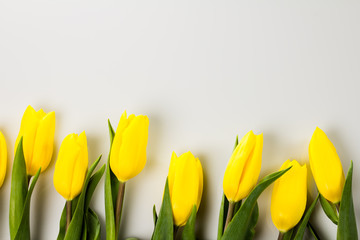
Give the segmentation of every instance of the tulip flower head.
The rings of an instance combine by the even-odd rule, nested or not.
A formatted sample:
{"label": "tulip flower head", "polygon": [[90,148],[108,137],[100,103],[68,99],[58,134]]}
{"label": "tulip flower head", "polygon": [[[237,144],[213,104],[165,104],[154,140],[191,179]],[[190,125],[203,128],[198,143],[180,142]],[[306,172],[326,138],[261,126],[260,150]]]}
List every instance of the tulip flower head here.
{"label": "tulip flower head", "polygon": [[341,162],[334,146],[323,131],[317,127],[312,136],[309,146],[309,155],[311,171],[319,191],[325,198],[333,203],[337,203],[340,202],[345,181],[344,173],[343,171]]}
{"label": "tulip flower head", "polygon": [[23,116],[21,123],[20,129],[15,145],[15,153],[22,135],[23,137],[23,149],[26,166],[27,174],[32,176],[34,176],[41,166],[41,173],[47,168],[51,160],[53,152],[54,139],[55,127],[55,112],[50,112],[46,114],[42,109],[36,112],[31,106],[28,106]]}
{"label": "tulip flower head", "polygon": [[144,167],[146,163],[146,150],[148,139],[148,131],[149,121],[147,116],[140,115],[136,116],[133,114],[127,117],[126,110],[122,115],[119,122],[113,141],[110,154],[110,165],[111,169],[120,182],[125,182],[134,177],[141,172]]}
{"label": "tulip flower head", "polygon": [[250,192],[256,184],[260,173],[261,168],[261,164],[263,144],[263,134],[257,135],[250,131],[243,137],[237,146],[234,150],[226,169],[223,181],[223,187],[224,193],[229,201],[233,202],[237,202],[246,197],[247,197]]}
{"label": "tulip flower head", "polygon": [[286,232],[294,227],[300,220],[304,212],[306,207],[307,195],[307,170],[306,165],[301,166],[296,160],[292,161],[288,160],[281,166],[280,171],[292,166],[291,169],[278,179],[275,181],[271,201],[271,214],[273,222],[280,232]]}
{"label": "tulip flower head", "polygon": [[203,172],[201,164],[198,158],[195,158],[191,152],[184,153],[179,157],[173,152],[171,159],[168,176],[169,190],[171,202],[174,221],[175,225],[180,226],[185,225],[187,221],[191,214],[192,210],[195,204],[198,210],[200,204],[202,195],[203,187]]}
{"label": "tulip flower head", "polygon": [[70,134],[66,136],[61,145],[56,163],[55,168],[53,179],[55,188],[58,192],[61,195],[67,200],[71,200],[78,196],[82,190],[88,166],[88,150],[86,136],[84,131],[80,135],[74,134]]}
{"label": "tulip flower head", "polygon": [[5,139],[1,131],[0,134],[0,187],[1,187],[4,181],[6,173],[7,163],[7,147]]}

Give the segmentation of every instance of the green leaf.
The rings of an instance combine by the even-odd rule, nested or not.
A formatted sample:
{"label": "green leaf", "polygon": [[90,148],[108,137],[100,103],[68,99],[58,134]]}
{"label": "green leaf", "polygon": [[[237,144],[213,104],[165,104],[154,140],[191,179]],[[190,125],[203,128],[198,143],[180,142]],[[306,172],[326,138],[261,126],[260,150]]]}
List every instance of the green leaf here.
{"label": "green leaf", "polygon": [[[91,176],[87,186],[86,190],[82,190],[86,192],[84,207],[84,212],[87,212],[92,196],[105,170],[105,165],[103,165],[96,173]],[[65,238],[66,228],[66,202],[61,216],[60,222],[60,226],[59,233],[57,239],[58,240],[62,240]],[[80,196],[77,196],[76,198],[72,200],[72,215],[73,217],[80,197]],[[82,238],[87,238],[87,228],[86,224],[83,228],[83,233]],[[96,162],[93,165],[96,163],[96,166],[100,160],[102,156],[100,156]]]}
{"label": "green leaf", "polygon": [[104,190],[105,198],[105,204],[106,226],[106,239],[108,240],[112,240],[116,239],[115,218],[115,211],[114,207],[116,206],[116,200],[119,187],[119,182],[116,177],[111,170],[110,165],[110,156],[112,143],[115,135],[115,133],[111,125],[110,120],[108,120],[109,133],[110,137],[110,149],[108,158],[107,163],[105,177],[105,192]]}
{"label": "green leaf", "polygon": [[91,199],[96,187],[102,176],[105,170],[105,165],[103,165],[96,173],[92,175],[89,181],[88,188],[87,186],[84,208],[84,212],[86,212],[84,225],[83,234],[83,239],[86,240],[100,239],[100,223],[97,215],[96,214],[89,206]]}
{"label": "green leaf", "polygon": [[98,164],[101,158],[101,155],[92,165],[87,173],[84,185],[83,190],[80,195],[76,208],[69,226],[64,239],[67,240],[77,240],[81,238],[82,234],[83,222],[85,211],[86,211],[85,206],[85,200],[87,192],[88,185],[92,174],[94,170]]}
{"label": "green leaf", "polygon": [[[226,197],[224,193],[223,195],[220,210],[218,224],[218,229],[217,240],[220,240],[223,234],[226,221],[227,214],[229,205],[229,202]],[[235,204],[234,210],[234,214],[238,211],[241,205],[241,201]],[[238,144],[238,136],[237,134],[233,150],[234,151]]]}
{"label": "green leaf", "polygon": [[154,204],[153,209],[153,216],[154,226],[155,228],[158,217],[156,212],[156,208]]}
{"label": "green leaf", "polygon": [[[117,197],[120,185],[120,182],[110,168],[110,174],[111,188],[112,203],[113,203],[114,208],[113,210],[115,214],[115,209],[116,205]],[[110,167],[110,162],[108,162],[109,166]]]}
{"label": "green leaf", "polygon": [[170,196],[169,192],[168,179],[166,181],[163,199],[162,205],[160,210],[159,217],[156,224],[152,238],[154,240],[172,240],[173,238],[173,219],[171,203]]}
{"label": "green leaf", "polygon": [[[109,131],[110,139],[110,147],[108,159],[108,163],[110,171],[108,172],[110,173],[111,187],[112,196],[113,206],[116,206],[116,202],[119,188],[120,183],[116,176],[115,175],[111,170],[109,160],[110,162],[110,157],[111,149],[114,137],[115,137],[115,132],[110,122],[110,120],[108,120]],[[115,208],[113,211],[115,212]]]}
{"label": "green leaf", "polygon": [[26,171],[26,166],[23,151],[23,138],[21,137],[15,154],[12,171],[11,182],[10,204],[9,211],[9,219],[10,235],[10,239],[13,240],[19,227],[21,221],[24,205],[28,190],[28,181]]}
{"label": "green leaf", "polygon": [[283,239],[281,240],[291,240],[292,239],[293,229],[293,228],[287,231],[287,232],[283,234]]}
{"label": "green leaf", "polygon": [[100,238],[100,234],[101,230],[100,223],[99,219],[96,213],[90,208],[88,208],[88,211],[86,215],[87,234],[87,240],[99,240]]}
{"label": "green leaf", "polygon": [[338,216],[335,204],[334,204],[330,202],[326,199],[320,194],[320,201],[322,208],[327,216],[333,223],[337,225],[338,223]]}
{"label": "green leaf", "polygon": [[235,215],[237,213],[241,206],[242,202],[242,200],[241,200],[237,202],[236,202],[234,207],[234,211],[233,215]]}
{"label": "green leaf", "polygon": [[110,137],[110,146],[112,146],[113,140],[115,136],[115,132],[113,128],[109,119],[108,120],[109,135]]}
{"label": "green leaf", "polygon": [[349,168],[344,187],[340,204],[339,218],[337,234],[337,239],[342,240],[357,240],[358,238],[356,222],[356,218],[355,216],[352,195],[352,184],[353,164],[352,160]]}
{"label": "green leaf", "polygon": [[[62,212],[59,225],[59,234],[58,232],[57,240],[63,240],[65,236],[66,220],[66,202]],[[72,209],[74,209],[74,204],[72,204]]]}
{"label": "green leaf", "polygon": [[37,172],[35,176],[33,178],[31,183],[25,200],[24,207],[22,212],[21,221],[16,233],[15,240],[23,240],[30,239],[30,218],[29,220],[30,214],[30,205],[31,197],[32,193],[40,174],[41,170],[41,167]]}
{"label": "green leaf", "polygon": [[195,226],[196,218],[197,208],[195,204],[192,209],[191,215],[190,216],[183,230],[182,235],[182,239],[185,240],[194,240],[196,239],[195,232]]}
{"label": "green leaf", "polygon": [[238,144],[238,136],[237,134],[236,139],[233,150],[234,151]]}
{"label": "green leaf", "polygon": [[[58,235],[57,240],[63,240],[65,238],[66,228],[66,200],[65,202],[62,213],[60,220],[59,228],[59,232]],[[72,211],[72,217],[74,213],[80,196],[78,196],[71,201]]]}
{"label": "green leaf", "polygon": [[247,230],[251,224],[251,219],[252,213],[257,203],[257,200],[261,193],[272,183],[290,169],[290,167],[287,169],[273,173],[267,176],[262,180],[259,183],[251,192],[231,221],[226,229],[222,238],[223,240],[246,239],[247,235]]}
{"label": "green leaf", "polygon": [[310,223],[309,221],[307,225],[307,226],[310,231],[310,232],[313,236],[315,240],[320,240],[319,236],[318,235],[313,227]]}
{"label": "green leaf", "polygon": [[105,170],[105,165],[103,165],[96,173],[91,176],[86,192],[85,203],[85,209],[88,209],[91,199],[99,181],[100,181]]}
{"label": "green leaf", "polygon": [[[247,230],[247,234],[245,238],[246,239],[253,239],[255,234],[255,228],[258,221],[259,214],[259,210],[257,202],[256,203],[256,204],[253,211],[252,211],[250,220],[249,224],[249,228]],[[240,203],[241,205],[241,202]]]}
{"label": "green leaf", "polygon": [[[116,176],[115,175],[111,170],[110,165],[110,157],[111,149],[114,137],[115,137],[115,131],[114,131],[110,122],[109,120],[108,123],[109,127],[110,143],[110,147],[108,159],[108,164],[110,169],[109,173],[110,172],[111,187],[113,206],[115,207],[116,205],[117,197],[120,183]],[[115,212],[115,208],[113,211]]]}
{"label": "green leaf", "polygon": [[[115,209],[114,211],[115,204],[113,200],[113,196],[111,176],[112,173],[110,169],[110,153],[109,156],[108,161],[106,166],[105,181],[105,207],[106,227],[106,238],[107,240],[111,240],[116,239],[115,236]],[[117,195],[116,193],[115,197],[115,199]]]}
{"label": "green leaf", "polygon": [[220,210],[218,224],[218,231],[217,240],[220,240],[223,234],[223,232],[225,225],[227,213],[229,205],[229,202],[226,197],[224,193],[223,195]]}
{"label": "green leaf", "polygon": [[86,218],[85,216],[85,220],[83,224],[83,227],[81,240],[87,240],[87,236],[88,230],[87,225]]}
{"label": "green leaf", "polygon": [[106,225],[106,238],[107,240],[111,240],[116,239],[115,236],[115,214],[114,207],[115,205],[113,201],[112,187],[111,180],[110,160],[108,157],[107,167],[106,165],[105,182],[105,205]]}
{"label": "green leaf", "polygon": [[302,240],[307,226],[309,220],[312,213],[315,208],[317,202],[320,197],[320,194],[318,194],[318,195],[312,203],[306,212],[301,221],[299,226],[298,227],[296,234],[294,238],[294,240]]}

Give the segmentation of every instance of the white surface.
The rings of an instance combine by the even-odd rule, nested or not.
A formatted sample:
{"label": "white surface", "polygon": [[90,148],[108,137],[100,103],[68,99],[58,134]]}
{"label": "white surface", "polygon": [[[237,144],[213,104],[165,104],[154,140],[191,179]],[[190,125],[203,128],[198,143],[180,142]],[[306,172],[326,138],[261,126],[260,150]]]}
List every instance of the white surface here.
{"label": "white surface", "polygon": [[[30,104],[36,109],[56,112],[56,156],[62,139],[69,133],[87,131],[90,158],[93,162],[99,154],[103,154],[102,164],[106,161],[109,145],[107,123],[108,117],[116,127],[122,112],[148,115],[150,120],[148,152],[148,161],[143,172],[127,184],[122,229],[122,237],[136,236],[142,239],[149,239],[153,230],[152,213],[153,203],[159,208],[172,150],[179,154],[190,150],[202,161],[205,177],[204,196],[198,215],[198,236],[202,239],[215,239],[222,188],[222,178],[236,135],[242,136],[250,129],[264,133],[263,163],[261,177],[278,169],[287,158],[294,158],[304,163],[308,161],[308,144],[315,126],[321,127],[328,135],[336,147],[346,174],[351,158],[354,162],[353,190],[358,227],[360,223],[360,147],[359,81],[360,77],[360,3],[353,1],[291,1],[277,2],[255,1],[244,3],[237,1],[128,1],[89,3],[46,1],[36,3],[9,1],[0,3],[0,55],[1,107],[0,128],[8,141],[9,165],[13,162],[13,147],[24,109]],[[52,185],[55,158],[45,173],[41,175],[32,199],[31,224],[33,239],[55,239],[58,232],[58,224],[64,201]],[[272,223],[269,209],[271,188],[260,197],[260,218],[255,239],[276,239],[277,231]],[[2,240],[8,238],[8,211],[10,188],[10,166],[5,181],[0,191],[0,231]],[[312,220],[324,239],[335,239],[337,229],[320,210],[319,206]],[[92,205],[101,218],[102,236],[105,237],[104,191],[102,179],[92,201]],[[312,180],[308,186],[315,188]]]}

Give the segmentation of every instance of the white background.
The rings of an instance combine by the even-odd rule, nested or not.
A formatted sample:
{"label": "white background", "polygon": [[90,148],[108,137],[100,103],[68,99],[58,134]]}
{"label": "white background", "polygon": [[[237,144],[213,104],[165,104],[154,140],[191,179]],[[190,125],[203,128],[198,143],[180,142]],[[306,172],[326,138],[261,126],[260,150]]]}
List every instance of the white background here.
{"label": "white background", "polygon": [[[289,158],[308,164],[308,144],[316,125],[324,130],[336,147],[346,173],[350,164],[350,159],[354,161],[353,193],[358,226],[360,222],[360,191],[359,187],[360,157],[360,110],[359,106],[360,52],[360,3],[355,1],[250,1],[252,2],[203,0],[190,1],[134,1],[106,1],[86,3],[55,1],[32,2],[2,1],[0,5],[0,128],[8,141],[9,161],[8,172],[3,186],[0,190],[0,233],[3,240],[9,238],[8,213],[10,189],[10,175],[15,141],[23,112],[30,103],[35,108],[56,112],[55,153],[49,168],[41,175],[32,198],[31,209],[31,232],[33,239],[56,239],[64,199],[54,190],[52,179],[56,157],[62,139],[68,134],[85,130],[88,138],[90,163],[103,153],[102,164],[106,162],[109,145],[107,119],[116,127],[122,112],[148,115],[150,120],[147,164],[143,171],[127,184],[124,213],[121,229],[122,238],[133,236],[149,240],[153,229],[152,214],[153,203],[159,209],[172,150],[179,154],[190,151],[202,161],[204,172],[204,195],[198,215],[198,235],[200,239],[215,239],[222,191],[222,179],[237,133],[240,137],[252,129],[257,133],[264,132],[263,162],[260,177],[276,170]],[[260,216],[255,239],[276,239],[277,231],[272,222],[269,210],[271,187],[260,196]],[[311,220],[324,239],[335,239],[336,228],[321,211],[319,204]],[[92,201],[92,206],[99,215],[102,225],[102,236],[105,237],[104,190],[102,179]],[[310,176],[309,186],[312,199],[315,195],[313,180]]]}

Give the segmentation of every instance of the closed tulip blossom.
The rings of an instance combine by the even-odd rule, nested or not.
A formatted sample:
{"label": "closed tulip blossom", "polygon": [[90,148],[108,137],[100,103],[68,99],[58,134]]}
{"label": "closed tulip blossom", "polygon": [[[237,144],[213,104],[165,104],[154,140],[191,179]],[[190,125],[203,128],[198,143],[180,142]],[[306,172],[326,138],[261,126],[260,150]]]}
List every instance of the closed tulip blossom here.
{"label": "closed tulip blossom", "polygon": [[118,236],[121,215],[125,190],[125,182],[139,174],[143,169],[146,163],[146,151],[148,139],[148,134],[149,120],[147,116],[140,115],[136,116],[133,114],[128,117],[125,110],[121,117],[111,146],[110,155],[110,168],[119,181],[119,188],[116,202],[115,217],[115,227],[116,231],[115,235]]}
{"label": "closed tulip blossom", "polygon": [[72,200],[80,194],[82,190],[84,183],[88,167],[88,152],[87,141],[86,136],[84,131],[79,135],[75,134],[71,134],[67,135],[61,144],[57,160],[55,165],[55,169],[53,179],[54,184],[55,188],[59,194],[63,196],[66,200],[67,215],[66,226],[66,230],[70,224],[71,218]]}
{"label": "closed tulip blossom", "polygon": [[82,190],[88,166],[88,152],[87,141],[86,136],[84,131],[80,135],[74,134],[70,134],[66,136],[61,145],[58,156],[55,166],[54,176],[53,177],[55,189],[57,190],[59,194],[63,196],[66,200],[70,201],[80,194]]}
{"label": "closed tulip blossom", "polygon": [[309,155],[311,171],[319,191],[326,199],[333,203],[339,203],[341,199],[343,189],[345,181],[344,173],[342,168],[342,164],[334,146],[323,131],[317,127],[312,136],[309,146]]}
{"label": "closed tulip blossom", "polygon": [[224,229],[226,229],[232,218],[235,205],[235,203],[247,197],[256,184],[261,170],[261,164],[263,144],[263,134],[256,135],[250,130],[241,140],[234,150],[226,168],[223,181],[223,190],[225,195],[229,202],[229,206]]}
{"label": "closed tulip blossom", "polygon": [[248,196],[250,192],[256,184],[260,173],[261,168],[261,164],[263,144],[263,134],[255,135],[251,130],[243,137],[237,146],[234,150],[232,155],[228,163],[225,173],[223,181],[223,187],[224,193],[230,202],[237,202],[242,199]]}
{"label": "closed tulip blossom", "polygon": [[1,187],[4,181],[6,173],[7,163],[7,147],[5,139],[1,131],[0,134],[0,187]]}
{"label": "closed tulip blossom", "polygon": [[145,165],[146,161],[146,150],[148,138],[148,131],[149,121],[147,116],[140,115],[136,116],[133,114],[127,117],[126,110],[122,115],[119,122],[114,138],[111,149],[110,158],[110,165],[111,169],[120,182],[125,182],[132,178],[141,172]]}
{"label": "closed tulip blossom", "polygon": [[198,158],[195,158],[191,152],[187,152],[178,157],[173,152],[171,159],[168,176],[169,188],[170,197],[171,201],[174,222],[176,226],[181,226],[185,225],[189,217],[194,206],[198,209],[200,204],[202,195],[203,187],[203,172],[201,164]]}
{"label": "closed tulip blossom", "polygon": [[280,171],[285,169],[291,166],[291,169],[278,179],[275,181],[271,201],[271,213],[272,219],[274,224],[280,232],[284,233],[293,228],[300,220],[304,212],[306,207],[307,195],[307,170],[306,165],[301,166],[296,160],[292,161],[288,160],[281,166]]}
{"label": "closed tulip blossom", "polygon": [[26,166],[27,174],[31,176],[35,175],[41,166],[41,173],[49,166],[53,152],[54,139],[55,127],[55,113],[53,112],[45,113],[41,108],[39,111],[35,111],[31,106],[28,106],[24,113],[21,123],[20,129],[15,145],[15,153],[20,140],[23,136],[23,149]]}

